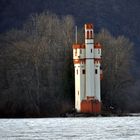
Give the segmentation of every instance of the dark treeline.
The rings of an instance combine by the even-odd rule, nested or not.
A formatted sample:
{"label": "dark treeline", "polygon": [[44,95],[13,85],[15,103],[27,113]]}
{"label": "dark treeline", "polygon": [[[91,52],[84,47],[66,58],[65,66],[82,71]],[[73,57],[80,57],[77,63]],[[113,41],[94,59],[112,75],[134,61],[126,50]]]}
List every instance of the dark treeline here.
{"label": "dark treeline", "polygon": [[1,79],[0,84],[0,109],[1,115],[20,116],[48,116],[60,113],[70,108],[72,103],[74,86],[72,68],[72,50],[71,48],[73,40],[72,39],[74,22],[72,16],[67,16],[60,18],[53,14],[47,13],[43,13],[43,14],[31,16],[29,20],[25,24],[22,30],[12,30],[1,36],[0,57],[0,75]]}
{"label": "dark treeline", "polygon": [[[72,50],[72,44],[74,41],[74,27],[75,25],[73,17],[69,16],[64,16],[60,17],[51,13],[47,12],[45,13],[32,15],[26,22],[21,30],[16,30],[14,29],[1,35],[0,38],[0,105],[0,117],[26,117],[57,116],[73,108],[74,106],[74,78],[73,73]],[[128,39],[123,36],[119,36],[115,39],[107,30],[103,29],[95,37],[95,41],[101,43],[103,47],[102,52],[102,65],[104,73],[104,78],[102,82],[102,101],[105,108],[113,107],[115,111],[140,111],[140,106],[137,99],[140,98],[138,94],[140,90],[134,91],[134,87],[137,86],[131,74],[131,70],[133,57],[133,44]]]}

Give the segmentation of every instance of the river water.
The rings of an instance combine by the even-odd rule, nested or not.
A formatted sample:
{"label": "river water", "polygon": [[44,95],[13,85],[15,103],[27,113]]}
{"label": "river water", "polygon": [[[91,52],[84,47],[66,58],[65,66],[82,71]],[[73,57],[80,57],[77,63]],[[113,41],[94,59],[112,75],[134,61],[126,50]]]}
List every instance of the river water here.
{"label": "river water", "polygon": [[34,119],[0,119],[0,140],[59,140],[57,139],[64,140],[140,140],[140,117],[91,117],[87,118],[56,118]]}

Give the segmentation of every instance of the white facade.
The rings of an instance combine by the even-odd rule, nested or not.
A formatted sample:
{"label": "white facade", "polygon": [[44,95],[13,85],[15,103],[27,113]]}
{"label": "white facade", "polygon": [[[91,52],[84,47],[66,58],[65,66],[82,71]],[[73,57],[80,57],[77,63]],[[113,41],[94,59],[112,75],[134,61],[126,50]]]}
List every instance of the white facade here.
{"label": "white facade", "polygon": [[95,90],[94,89],[95,94],[95,98],[98,99],[99,102],[101,102],[100,91],[100,63],[98,62],[96,63],[95,64],[95,73],[94,82],[95,86],[94,84]]}
{"label": "white facade", "polygon": [[101,63],[100,65],[101,57],[101,46],[98,42],[96,45],[95,43],[94,49],[94,53],[95,57],[94,61],[95,71],[95,76],[94,80],[95,86],[95,96],[98,101],[101,102],[101,98],[100,91],[101,93],[100,89],[100,85],[101,87],[100,82],[100,71]]}
{"label": "white facade", "polygon": [[75,109],[76,107],[77,111],[80,111],[80,105],[81,101],[85,98],[85,76],[86,75],[82,74],[82,72],[85,68],[86,67],[82,64],[78,65],[80,64],[76,64],[75,67],[75,88],[76,86],[75,91]]}
{"label": "white facade", "polygon": [[101,101],[100,94],[100,66],[101,52],[101,48],[99,44],[95,45],[94,44],[94,36],[93,25],[91,24],[85,24],[85,45],[75,44],[73,46],[73,56],[75,72],[75,106],[76,110],[80,112],[81,108],[81,102],[82,100],[88,98],[86,97],[98,99],[98,101]]}

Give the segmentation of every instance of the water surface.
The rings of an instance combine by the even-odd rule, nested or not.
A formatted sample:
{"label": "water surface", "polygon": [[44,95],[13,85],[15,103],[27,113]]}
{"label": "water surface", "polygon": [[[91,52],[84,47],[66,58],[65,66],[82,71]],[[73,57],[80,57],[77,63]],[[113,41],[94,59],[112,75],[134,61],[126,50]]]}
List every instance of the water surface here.
{"label": "water surface", "polygon": [[95,140],[140,140],[140,117],[90,117],[88,118],[57,118],[35,119],[0,119],[0,140],[59,140],[57,139],[64,140]]}

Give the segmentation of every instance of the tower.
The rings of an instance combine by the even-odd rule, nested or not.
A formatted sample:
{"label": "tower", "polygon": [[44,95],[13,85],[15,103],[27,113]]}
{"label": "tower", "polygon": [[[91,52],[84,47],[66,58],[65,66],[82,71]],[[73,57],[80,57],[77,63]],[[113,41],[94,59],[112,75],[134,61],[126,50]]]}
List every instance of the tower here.
{"label": "tower", "polygon": [[101,47],[100,43],[96,43],[94,46],[94,34],[93,25],[91,24],[85,24],[85,43],[83,44],[77,44],[79,43],[73,44],[73,58],[75,73],[75,107],[78,112],[91,113],[97,113],[99,114],[101,110],[101,106],[100,87],[100,80],[102,76],[100,75],[101,51]]}

